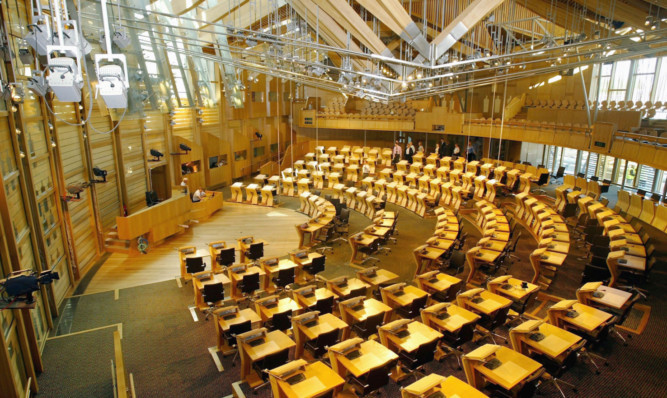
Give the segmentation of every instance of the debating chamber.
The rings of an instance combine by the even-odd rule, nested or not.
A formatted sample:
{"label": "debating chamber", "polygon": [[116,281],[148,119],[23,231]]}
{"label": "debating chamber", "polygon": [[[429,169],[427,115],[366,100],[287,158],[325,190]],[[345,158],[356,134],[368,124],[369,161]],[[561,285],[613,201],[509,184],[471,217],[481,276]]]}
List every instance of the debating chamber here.
{"label": "debating chamber", "polygon": [[149,397],[302,398],[664,397],[667,385],[667,0],[6,0],[0,8],[0,398],[145,398]]}

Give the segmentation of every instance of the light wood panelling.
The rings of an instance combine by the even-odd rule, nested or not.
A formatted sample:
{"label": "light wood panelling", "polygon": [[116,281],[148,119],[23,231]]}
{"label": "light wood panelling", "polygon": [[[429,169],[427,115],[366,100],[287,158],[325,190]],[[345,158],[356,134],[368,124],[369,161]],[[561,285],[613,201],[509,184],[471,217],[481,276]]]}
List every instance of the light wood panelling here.
{"label": "light wood panelling", "polygon": [[120,200],[121,196],[119,192],[113,144],[113,137],[112,133],[103,134],[112,128],[109,116],[99,114],[94,108],[93,115],[89,123],[97,130],[90,133],[88,138],[91,154],[91,159],[93,167],[98,167],[103,170],[107,170],[107,183],[103,184],[96,184],[97,203],[102,224],[102,228],[105,232],[115,225],[115,217],[120,215]]}
{"label": "light wood panelling", "polygon": [[[74,260],[80,272],[85,270],[95,261],[97,254],[97,234],[91,196],[91,191],[89,187],[81,193],[81,201],[67,202],[64,214],[72,232]],[[89,181],[89,174],[85,163],[82,133],[81,127],[71,125],[58,121],[55,125],[55,131],[57,138],[57,149],[60,155],[61,167],[65,185],[82,183]],[[58,115],[78,113],[73,103],[55,103],[54,109]],[[38,177],[44,173],[36,173]]]}
{"label": "light wood panelling", "polygon": [[119,130],[121,146],[120,150],[122,154],[125,170],[123,170],[127,197],[126,207],[129,215],[146,207],[145,194],[147,190],[146,181],[146,173],[144,157],[151,158],[149,151],[150,148],[144,148],[142,142],[141,119],[135,119],[131,120],[125,119],[120,124]]}

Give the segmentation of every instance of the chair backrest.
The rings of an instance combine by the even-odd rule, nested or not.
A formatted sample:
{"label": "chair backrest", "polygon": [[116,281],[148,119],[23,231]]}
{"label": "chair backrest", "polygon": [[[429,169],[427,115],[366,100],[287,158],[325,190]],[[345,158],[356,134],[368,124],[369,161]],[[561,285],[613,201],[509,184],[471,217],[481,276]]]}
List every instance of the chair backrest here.
{"label": "chair backrest", "polygon": [[186,272],[191,274],[194,273],[200,272],[205,270],[206,265],[203,261],[203,257],[189,257],[185,258]]}
{"label": "chair backrest", "polygon": [[332,313],[334,304],[334,296],[330,296],[330,297],[316,301],[315,310],[320,311],[318,312],[322,315],[323,314]]}
{"label": "chair backrest", "polygon": [[465,256],[465,252],[458,251],[453,253],[450,259],[450,266],[458,269],[464,265],[466,260]]}
{"label": "chair backrest", "polygon": [[225,248],[220,251],[216,257],[216,260],[218,264],[224,266],[228,266],[234,263],[236,259],[235,255],[235,251],[234,247],[228,247],[230,248]]}
{"label": "chair backrest", "polygon": [[474,331],[476,326],[474,322],[471,322],[461,327],[457,336],[455,344],[458,346],[460,346],[472,340],[474,336]]}
{"label": "chair backrest", "polygon": [[228,332],[228,342],[230,339],[232,344],[236,344],[235,337],[236,339],[236,335],[241,334],[247,332],[251,330],[251,321],[247,319],[247,321],[231,325]]}
{"label": "chair backrest", "polygon": [[377,332],[377,328],[383,324],[384,318],[385,313],[381,313],[368,317],[363,321],[363,329],[367,330],[369,335],[373,334]]}
{"label": "chair backrest", "polygon": [[324,351],[328,348],[338,343],[339,337],[339,332],[336,328],[335,330],[320,334],[317,338],[315,344],[319,352]]}
{"label": "chair backrest", "polygon": [[295,277],[295,275],[294,268],[285,268],[287,269],[283,269],[279,270],[277,280],[276,278],[277,283],[280,287],[284,287],[290,284],[294,283]]}
{"label": "chair backrest", "polygon": [[291,325],[291,321],[290,318],[292,313],[291,308],[283,312],[274,314],[272,318],[271,325],[271,330],[279,330],[284,331],[290,329]]}
{"label": "chair backrest", "polygon": [[316,257],[311,260],[311,264],[308,266],[302,268],[309,274],[312,275],[316,275],[316,274],[325,270],[325,263],[326,257],[324,256],[320,256],[322,257]]}
{"label": "chair backrest", "polygon": [[344,224],[349,224],[350,210],[351,209],[345,208],[341,210],[339,220],[341,222]]}
{"label": "chair backrest", "polygon": [[438,343],[437,339],[432,342],[421,345],[417,350],[415,355],[416,363],[416,367],[421,366],[433,361],[436,348]]}
{"label": "chair backrest", "polygon": [[263,242],[252,243],[248,251],[247,256],[249,259],[254,260],[261,258],[264,254],[263,246]]}
{"label": "chair backrest", "polygon": [[203,297],[204,301],[208,303],[212,303],[224,300],[224,288],[222,282],[218,282],[220,283],[205,284],[203,290]]}
{"label": "chair backrest", "polygon": [[242,281],[242,289],[241,289],[243,293],[253,293],[254,291],[259,289],[259,273],[253,273],[249,274],[244,274]]}
{"label": "chair backrest", "polygon": [[360,296],[365,296],[366,294],[366,287],[359,287],[359,288],[351,290],[346,299],[348,299]]}
{"label": "chair backrest", "polygon": [[420,297],[412,301],[411,306],[411,312],[416,313],[414,314],[419,315],[420,310],[424,308],[425,308],[427,300],[430,297],[427,295],[422,296],[424,297]]}
{"label": "chair backrest", "polygon": [[380,366],[370,370],[367,374],[366,378],[366,382],[368,387],[365,392],[369,393],[375,391],[384,386],[388,384],[389,380],[388,371],[385,366]]}
{"label": "chair backrest", "polygon": [[277,367],[281,366],[285,364],[289,361],[289,349],[286,349],[266,356],[262,361],[262,367],[267,370],[273,369]]}

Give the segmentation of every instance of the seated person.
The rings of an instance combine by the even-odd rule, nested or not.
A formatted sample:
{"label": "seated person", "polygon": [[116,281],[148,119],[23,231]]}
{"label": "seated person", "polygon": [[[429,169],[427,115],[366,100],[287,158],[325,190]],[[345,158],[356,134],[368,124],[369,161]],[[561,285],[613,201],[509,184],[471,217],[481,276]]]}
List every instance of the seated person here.
{"label": "seated person", "polygon": [[193,193],[192,200],[194,202],[199,202],[205,198],[206,196],[206,192],[200,187]]}

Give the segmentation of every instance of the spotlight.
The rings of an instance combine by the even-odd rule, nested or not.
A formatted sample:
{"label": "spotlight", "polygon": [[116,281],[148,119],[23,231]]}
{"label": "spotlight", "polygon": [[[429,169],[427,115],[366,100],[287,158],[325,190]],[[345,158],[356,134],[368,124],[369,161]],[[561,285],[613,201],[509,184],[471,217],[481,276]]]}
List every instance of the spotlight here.
{"label": "spotlight", "polygon": [[34,59],[34,58],[28,47],[23,47],[25,48],[19,48],[19,58],[24,65],[31,65]]}
{"label": "spotlight", "polygon": [[263,136],[261,133],[257,132],[255,132],[255,137],[259,140],[260,140],[264,137]]}
{"label": "spotlight", "polygon": [[191,152],[191,148],[185,144],[184,143],[180,143],[179,146],[180,149],[186,152],[186,155],[190,150]]}
{"label": "spotlight", "polygon": [[150,161],[160,161],[160,158],[164,156],[164,154],[154,149],[150,149],[150,155],[154,157],[155,158]]}

